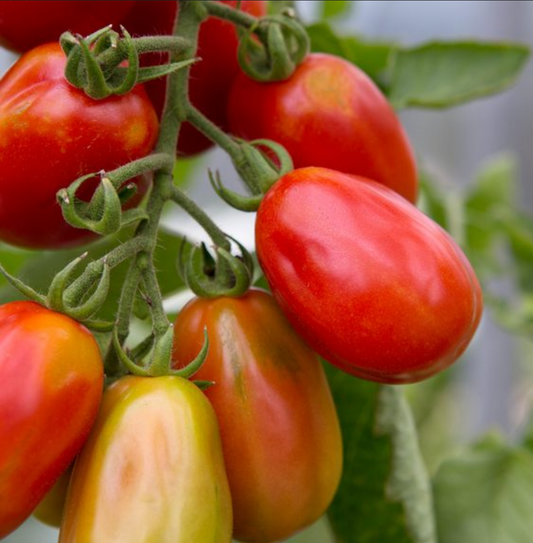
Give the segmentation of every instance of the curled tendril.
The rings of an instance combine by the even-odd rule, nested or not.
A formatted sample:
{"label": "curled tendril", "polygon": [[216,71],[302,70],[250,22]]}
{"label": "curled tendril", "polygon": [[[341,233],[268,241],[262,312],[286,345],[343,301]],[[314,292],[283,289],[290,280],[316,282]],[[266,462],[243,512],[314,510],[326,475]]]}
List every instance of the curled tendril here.
{"label": "curled tendril", "polygon": [[[208,173],[211,184],[219,197],[234,208],[248,212],[257,210],[264,195],[279,178],[293,169],[293,163],[289,154],[283,146],[271,140],[260,139],[249,142],[240,141],[243,159],[239,163],[235,163],[236,168],[240,175],[248,186],[253,188],[253,194],[248,196],[239,194],[224,186],[217,171],[214,175],[210,170]],[[269,151],[264,153],[263,149]]]}
{"label": "curled tendril", "polygon": [[308,53],[310,45],[307,33],[302,25],[287,13],[282,13],[274,16],[261,18],[256,25],[244,31],[239,43],[238,54],[239,62],[244,72],[250,77],[260,82],[279,81],[289,78]]}
{"label": "curled tendril", "polygon": [[105,259],[96,263],[96,269],[99,275],[98,282],[93,292],[81,303],[77,305],[71,305],[66,301],[65,293],[67,289],[72,282],[74,273],[79,264],[86,258],[87,253],[85,253],[71,262],[55,276],[49,288],[46,304],[50,309],[64,313],[77,320],[83,322],[88,321],[102,306],[106,300],[110,284],[110,268]]}

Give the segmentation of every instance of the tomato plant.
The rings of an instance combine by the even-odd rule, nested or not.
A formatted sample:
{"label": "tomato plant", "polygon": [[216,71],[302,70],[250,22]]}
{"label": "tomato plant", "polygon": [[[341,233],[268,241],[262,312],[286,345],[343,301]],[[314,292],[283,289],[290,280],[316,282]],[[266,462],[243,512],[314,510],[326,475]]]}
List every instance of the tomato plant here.
{"label": "tomato plant", "polygon": [[184,366],[196,355],[205,327],[210,339],[210,349],[206,361],[194,378],[216,383],[205,391],[217,414],[220,425],[225,461],[234,509],[234,538],[243,541],[261,542],[282,540],[318,519],[324,512],[333,498],[340,478],[342,462],[341,438],[335,409],[321,365],[316,356],[293,331],[270,294],[253,288],[240,298],[221,297],[212,300],[195,298],[181,311],[176,320],[173,357],[177,366]]}
{"label": "tomato plant", "polygon": [[87,35],[107,25],[120,23],[128,12],[136,2],[128,0],[118,2],[110,1],[103,1],[95,2],[88,0],[66,1],[42,0],[5,0],[0,3],[0,44],[15,51],[23,52],[48,42],[57,41],[62,33],[68,30],[83,35]]}
{"label": "tomato plant", "polygon": [[[228,22],[212,17],[204,22],[200,28],[198,39],[197,55],[201,60],[192,67],[189,88],[191,102],[213,122],[222,128],[227,130],[226,105],[232,83],[240,71],[237,60],[238,37],[234,26]],[[178,5],[175,1],[158,0],[153,2],[138,2],[124,24],[133,35],[159,34],[172,34],[172,26]],[[188,123],[184,123],[180,131],[180,136],[177,150],[180,155],[193,155],[201,152],[214,145],[211,141]],[[159,79],[147,83],[146,88],[159,114],[162,110],[166,91],[165,80]],[[240,2],[240,10],[259,16],[267,13],[267,2],[263,0],[245,0]],[[160,63],[162,58],[158,55],[148,56],[148,63]],[[237,0],[221,2],[237,8]]]}
{"label": "tomato plant", "polygon": [[25,520],[61,474],[70,464],[81,447],[96,416],[103,388],[103,368],[99,350],[94,338],[85,328],[66,316],[51,311],[32,302],[13,302],[0,307],[0,446],[0,493],[2,500],[0,511],[0,537],[4,537]]}
{"label": "tomato plant", "polygon": [[[0,166],[3,173],[0,182],[0,239],[18,246],[37,248],[61,248],[85,243],[95,236],[91,233],[68,225],[63,219],[60,206],[56,201],[56,192],[82,175],[114,168],[136,158],[143,157],[151,151],[157,136],[158,122],[153,108],[142,87],[137,87],[129,94],[96,102],[87,97],[84,92],[69,85],[64,78],[65,56],[58,44],[46,44],[27,52],[0,81]],[[147,190],[147,179],[140,179],[138,187],[139,196]],[[85,197],[89,197],[96,184],[96,180],[92,188],[83,187]]]}
{"label": "tomato plant", "polygon": [[378,88],[363,71],[353,64],[336,56],[316,53],[308,56],[289,79],[277,82],[263,83],[252,80],[243,73],[237,77],[232,87],[228,104],[228,116],[230,129],[235,135],[249,139],[269,138],[284,145],[291,155],[296,167],[319,166],[370,178],[391,188],[412,202],[416,201],[418,184],[415,159],[406,134],[391,106]]}
{"label": "tomato plant", "polygon": [[414,382],[428,377],[452,364],[466,348],[476,329],[482,313],[482,294],[477,278],[460,248],[444,230],[391,190],[375,182],[322,168],[302,168],[284,176],[268,192],[258,211],[256,227],[256,243],[259,260],[276,299],[295,328],[315,350],[330,362],[351,373],[367,379],[388,383]]}
{"label": "tomato plant", "polygon": [[168,541],[188,543],[194,541],[215,541],[223,543],[231,541],[231,503],[216,418],[210,404],[195,385],[178,377],[146,378],[127,376],[109,387],[105,393],[96,423],[74,467],[59,538],[59,542],[130,541]]}

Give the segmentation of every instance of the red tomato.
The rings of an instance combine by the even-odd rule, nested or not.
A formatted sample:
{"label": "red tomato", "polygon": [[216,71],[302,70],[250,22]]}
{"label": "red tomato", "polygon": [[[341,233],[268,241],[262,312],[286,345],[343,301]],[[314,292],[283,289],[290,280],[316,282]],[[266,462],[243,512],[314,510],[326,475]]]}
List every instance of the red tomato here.
{"label": "red tomato", "polygon": [[417,178],[416,165],[409,141],[394,111],[375,84],[358,68],[346,60],[327,54],[310,54],[289,79],[281,82],[261,83],[252,80],[242,73],[236,79],[229,97],[228,116],[231,131],[236,135],[250,140],[264,138],[271,139],[285,146],[291,155],[296,168],[318,166],[367,177],[390,187],[413,203],[417,196]]}
{"label": "red tomato", "polygon": [[1,498],[0,517],[0,539],[19,526],[29,515],[72,461],[86,439],[97,413],[103,389],[103,368],[99,349],[93,337],[82,325],[63,315],[51,311],[32,302],[13,302],[0,307],[0,494]]}
{"label": "red tomato", "polygon": [[267,542],[282,540],[313,522],[323,514],[333,497],[339,482],[342,463],[342,444],[336,412],[322,367],[316,356],[292,329],[270,294],[254,289],[239,298],[193,299],[176,318],[173,359],[179,368],[195,357],[203,342],[204,326],[209,336],[210,346],[206,362],[193,378],[214,381],[215,385],[205,391],[218,416],[234,512],[234,537],[240,541]]}
{"label": "red tomato", "polygon": [[231,501],[216,417],[212,408],[200,390],[187,380],[172,376],[150,378],[127,376],[117,381],[106,390],[96,422],[74,466],[60,531],[59,543],[230,543],[232,527]]}
{"label": "red tomato", "polygon": [[256,225],[256,247],[260,263],[277,300],[293,325],[310,346],[330,362],[349,373],[371,380],[387,383],[404,383],[422,380],[452,364],[466,348],[476,329],[482,313],[482,295],[478,281],[464,254],[450,236],[435,223],[387,187],[368,180],[321,168],[303,168],[285,175],[268,191],[259,208]]}
{"label": "red tomato", "polygon": [[[103,170],[111,170],[130,161],[143,157],[151,151],[157,137],[158,121],[154,110],[142,87],[137,87],[128,95],[95,101],[67,83],[63,76],[65,57],[58,44],[47,44],[25,53],[0,81],[0,210],[0,239],[15,245],[36,248],[61,248],[82,244],[93,238],[94,234],[86,230],[73,228],[64,221],[56,196],[56,192],[84,174]],[[88,198],[95,186],[86,188],[82,195]],[[146,191],[147,183],[143,181],[139,188],[139,193]]]}
{"label": "red tomato", "polygon": [[[190,97],[192,103],[213,122],[227,131],[226,105],[232,83],[239,72],[237,57],[238,36],[233,25],[225,21],[212,17],[203,23],[200,29],[197,55],[203,59],[191,68]],[[139,1],[126,20],[124,25],[132,35],[171,34],[176,13],[177,1]],[[178,149],[179,154],[193,155],[212,147],[212,142],[187,123],[181,127]],[[157,110],[160,114],[163,107],[166,86],[164,78],[146,83],[147,91]],[[264,0],[243,0],[240,5],[242,10],[257,16],[266,15],[268,3]],[[142,56],[144,66],[161,63],[161,56],[157,55]],[[223,2],[236,7],[238,1],[232,0]]]}
{"label": "red tomato", "polygon": [[16,0],[0,1],[0,44],[15,51],[23,52],[33,48],[38,45],[53,41],[57,41],[63,32],[69,31],[83,35],[87,35],[110,24],[120,23],[135,3],[134,1],[100,1],[96,2],[88,0],[82,1],[58,1],[40,0],[36,1]]}

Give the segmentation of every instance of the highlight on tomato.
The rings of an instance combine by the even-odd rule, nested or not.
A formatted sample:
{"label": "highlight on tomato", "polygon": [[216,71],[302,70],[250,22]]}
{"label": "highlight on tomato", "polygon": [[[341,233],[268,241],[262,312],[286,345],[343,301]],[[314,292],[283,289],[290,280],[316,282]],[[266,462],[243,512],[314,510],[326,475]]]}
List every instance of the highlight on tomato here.
{"label": "highlight on tomato", "polygon": [[293,326],[312,348],[327,360],[347,372],[366,379],[387,383],[408,383],[422,380],[446,368],[458,359],[470,342],[480,321],[483,305],[480,285],[466,257],[451,237],[433,221],[390,189],[373,181],[322,168],[302,168],[285,175],[268,191],[258,210],[256,225],[256,245],[259,261],[274,295]]}
{"label": "highlight on tomato", "polygon": [[[235,28],[231,23],[210,16],[199,28],[197,55],[202,60],[192,65],[189,83],[189,95],[192,104],[223,130],[228,130],[226,107],[231,87],[240,70],[237,59],[238,36]],[[156,34],[172,34],[172,27],[176,14],[178,2],[171,0],[158,0],[150,2],[139,1],[125,20],[124,25],[132,35],[138,36]],[[188,123],[184,123],[180,131],[177,151],[179,155],[194,155],[206,150],[213,146],[212,142]],[[162,78],[146,83],[146,89],[159,115],[163,108],[167,82]],[[239,4],[239,9],[256,16],[264,16],[267,12],[267,0],[244,0],[238,3],[236,0],[227,0],[222,2],[236,8]],[[161,55],[141,56],[141,62],[145,65],[161,63]]]}
{"label": "highlight on tomato", "polygon": [[118,380],[106,390],[97,420],[75,464],[68,493],[59,539],[60,543],[126,542],[130,543],[159,542],[186,543],[201,542],[231,543],[232,526],[231,502],[216,416],[204,395],[193,383],[178,377],[143,377],[127,376]]}
{"label": "highlight on tomato", "polygon": [[262,290],[252,289],[240,298],[221,297],[213,299],[194,298],[180,313],[176,319],[173,358],[176,367],[182,367],[195,357],[203,341],[204,326],[211,343],[206,360],[194,378],[215,382],[205,392],[218,417],[234,513],[234,537],[240,541],[266,543],[284,539],[314,522],[323,514],[332,500],[339,482],[342,468],[342,443],[336,412],[322,366],[317,357],[293,330],[271,295]]}
{"label": "highlight on tomato", "polygon": [[[110,170],[151,153],[157,136],[158,122],[154,109],[143,88],[139,85],[126,95],[95,101],[68,83],[63,75],[67,59],[58,44],[45,44],[24,54],[0,80],[0,185],[0,240],[17,246],[42,249],[57,249],[79,245],[94,239],[94,233],[68,225],[63,218],[60,205],[56,200],[56,193],[83,175],[104,170]],[[137,195],[127,205],[135,205],[148,188],[148,178],[137,179],[138,189]],[[93,186],[85,186],[80,189],[80,198],[89,199],[96,185],[96,178]]]}
{"label": "highlight on tomato", "polygon": [[67,469],[82,446],[96,417],[103,389],[103,367],[98,345],[89,331],[83,326],[66,316],[49,310],[33,302],[13,302],[0,306],[0,492],[1,499],[0,516],[0,538],[4,537],[19,526],[32,512],[62,473]]}
{"label": "highlight on tomato", "polygon": [[307,56],[290,78],[284,81],[266,83],[256,82],[241,72],[236,79],[230,93],[228,105],[228,119],[231,132],[237,136],[250,140],[269,138],[281,144],[289,151],[296,168],[312,166],[328,168],[373,179],[393,189],[412,203],[416,202],[418,187],[416,163],[408,137],[394,111],[379,89],[365,73],[349,61],[329,54],[315,53]]}

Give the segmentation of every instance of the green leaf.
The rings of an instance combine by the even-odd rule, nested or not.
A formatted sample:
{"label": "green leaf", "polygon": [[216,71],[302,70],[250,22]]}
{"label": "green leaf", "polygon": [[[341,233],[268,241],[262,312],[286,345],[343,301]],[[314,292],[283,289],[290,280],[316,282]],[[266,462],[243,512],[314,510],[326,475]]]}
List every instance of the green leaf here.
{"label": "green leaf", "polygon": [[533,457],[527,449],[510,447],[502,443],[502,439],[489,438],[472,447],[456,458],[443,462],[434,480],[434,496],[439,538],[439,543],[531,543],[533,528]]}
{"label": "green leaf", "polygon": [[392,60],[388,98],[396,109],[412,106],[435,108],[445,108],[502,91],[513,84],[523,69],[529,56],[529,50],[526,46],[514,44],[502,44],[471,42],[432,42],[418,47],[398,50]]}
{"label": "green leaf", "polygon": [[[0,264],[10,273],[16,275],[18,271],[28,259],[32,258],[36,254],[32,251],[24,250],[0,243]],[[5,285],[7,282],[0,273],[0,285]]]}
{"label": "green leaf", "polygon": [[325,19],[330,19],[338,17],[345,15],[347,16],[354,6],[354,2],[350,0],[326,0],[321,2],[321,17]]}
{"label": "green leaf", "polygon": [[323,22],[311,25],[307,27],[307,31],[310,37],[312,51],[327,53],[341,57],[351,62],[356,65],[375,81],[380,85],[382,82],[382,75],[387,67],[391,53],[395,50],[396,45],[388,42],[376,42],[368,41],[355,37],[343,37],[336,34],[328,23]]}
{"label": "green leaf", "polygon": [[467,251],[475,267],[484,273],[501,272],[501,257],[495,249],[496,242],[501,241],[505,226],[505,221],[514,220],[515,214],[513,203],[515,199],[517,179],[517,168],[516,159],[511,155],[502,155],[490,161],[478,174],[472,187],[465,200],[466,240]]}
{"label": "green leaf", "polygon": [[360,380],[325,365],[337,407],[344,441],[344,471],[339,490],[328,512],[328,517],[338,541],[344,543],[382,543],[386,541],[397,543],[436,543],[430,484],[419,452],[416,433],[411,413],[400,387],[385,386]]}

